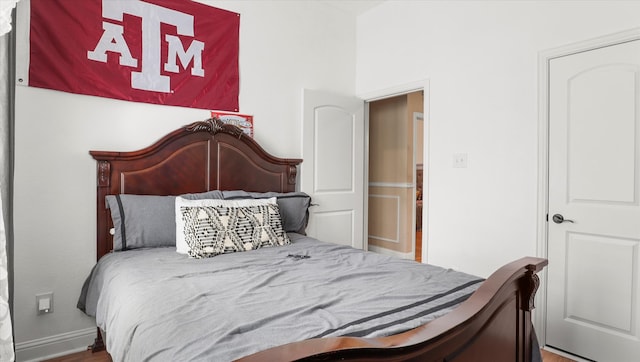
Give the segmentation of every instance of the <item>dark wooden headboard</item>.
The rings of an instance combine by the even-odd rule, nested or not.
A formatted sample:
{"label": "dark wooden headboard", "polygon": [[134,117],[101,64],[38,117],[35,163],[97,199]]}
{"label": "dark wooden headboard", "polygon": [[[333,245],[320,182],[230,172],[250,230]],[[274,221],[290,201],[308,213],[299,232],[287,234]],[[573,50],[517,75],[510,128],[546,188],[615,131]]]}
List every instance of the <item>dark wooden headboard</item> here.
{"label": "dark wooden headboard", "polygon": [[218,118],[212,118],[204,121],[192,123],[170,133],[152,145],[140,150],[128,152],[102,151],[90,151],[91,156],[97,161],[97,260],[112,250],[112,237],[109,232],[112,225],[110,213],[105,204],[105,196],[111,194],[176,195],[214,190],[242,190],[258,192],[290,192],[296,190],[297,165],[303,160],[278,158],[268,153],[251,138],[245,135],[240,128],[222,123]]}

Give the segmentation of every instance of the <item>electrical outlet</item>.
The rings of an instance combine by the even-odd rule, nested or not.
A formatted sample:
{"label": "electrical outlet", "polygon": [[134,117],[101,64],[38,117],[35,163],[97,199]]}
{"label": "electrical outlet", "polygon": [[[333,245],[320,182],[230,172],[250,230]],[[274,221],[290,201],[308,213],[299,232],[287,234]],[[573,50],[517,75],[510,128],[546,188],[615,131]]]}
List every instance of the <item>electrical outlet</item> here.
{"label": "electrical outlet", "polygon": [[456,168],[467,168],[467,154],[465,153],[458,153],[453,155],[453,167]]}
{"label": "electrical outlet", "polygon": [[53,292],[48,292],[50,293],[45,293],[36,295],[36,306],[37,314],[39,315],[52,313],[54,309],[53,308],[54,304],[53,303]]}

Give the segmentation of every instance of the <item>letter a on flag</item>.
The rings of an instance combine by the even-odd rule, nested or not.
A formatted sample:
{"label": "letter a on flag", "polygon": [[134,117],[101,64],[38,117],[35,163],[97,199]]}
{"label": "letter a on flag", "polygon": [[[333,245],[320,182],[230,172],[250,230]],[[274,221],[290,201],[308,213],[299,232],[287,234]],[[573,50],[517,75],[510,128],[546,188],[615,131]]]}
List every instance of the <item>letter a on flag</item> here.
{"label": "letter a on flag", "polygon": [[239,88],[238,54],[239,48],[239,14],[187,0],[31,0],[29,86],[68,92],[140,102],[237,112]]}

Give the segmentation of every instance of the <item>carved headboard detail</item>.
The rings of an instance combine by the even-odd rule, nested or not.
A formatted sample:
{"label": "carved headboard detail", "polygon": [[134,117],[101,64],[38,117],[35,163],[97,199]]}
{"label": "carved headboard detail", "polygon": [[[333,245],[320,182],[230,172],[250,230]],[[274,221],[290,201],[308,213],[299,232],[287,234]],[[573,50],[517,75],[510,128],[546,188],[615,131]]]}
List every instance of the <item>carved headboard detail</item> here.
{"label": "carved headboard detail", "polygon": [[238,189],[257,192],[290,192],[296,190],[297,165],[303,160],[279,158],[268,153],[251,138],[245,135],[239,127],[222,123],[217,117],[203,121],[195,122],[172,132],[155,143],[141,150],[127,152],[107,151],[90,151],[91,156],[97,161],[97,259],[112,250],[112,238],[108,231],[112,226],[109,210],[105,206],[105,196],[111,194],[175,195],[187,193],[195,193],[213,190],[234,190]]}

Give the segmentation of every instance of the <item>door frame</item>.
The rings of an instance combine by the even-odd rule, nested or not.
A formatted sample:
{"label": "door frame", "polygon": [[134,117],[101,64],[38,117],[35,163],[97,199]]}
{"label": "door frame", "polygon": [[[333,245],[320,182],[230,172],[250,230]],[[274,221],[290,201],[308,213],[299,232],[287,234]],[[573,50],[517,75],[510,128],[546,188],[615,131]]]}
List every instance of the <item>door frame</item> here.
{"label": "door frame", "polygon": [[[412,112],[413,140],[413,163],[412,175],[413,179],[413,205],[415,211],[417,203],[417,189],[418,185],[417,180],[417,158],[416,145],[418,141],[418,123],[423,121],[422,145],[423,143],[423,160],[422,164],[423,170],[423,182],[422,189],[425,190],[424,183],[424,138],[425,138],[424,133],[426,132],[424,129],[424,104],[423,107],[423,112]],[[417,233],[416,226],[418,217],[417,212],[413,212],[412,225],[413,225],[412,234],[412,260],[415,260],[416,256]]]}
{"label": "door frame", "polygon": [[[429,113],[430,109],[429,104],[430,80],[426,77],[425,79],[368,92],[355,94],[365,102],[364,113],[365,121],[365,154],[364,187],[365,191],[364,200],[364,231],[365,243],[368,249],[368,206],[369,164],[369,104],[375,101],[402,95],[418,91],[424,91],[422,118],[424,122],[423,139],[423,202],[422,218],[423,222],[422,239],[422,263],[427,263],[427,259],[424,254],[427,254],[428,238],[428,200],[429,188],[428,189],[429,145],[429,129],[430,123]],[[412,251],[415,259],[415,228],[414,226]],[[415,217],[412,224],[415,226]],[[415,170],[414,172],[414,181],[415,179]],[[425,198],[427,203],[424,203]]]}
{"label": "door frame", "polygon": [[[578,42],[542,51],[538,55],[538,179],[537,216],[537,238],[536,253],[538,257],[548,258],[548,223],[547,219],[549,203],[548,204],[549,188],[549,87],[550,81],[549,64],[552,59],[628,42],[640,39],[640,27],[639,27]],[[536,331],[541,347],[546,346],[547,274],[546,269],[538,274],[542,282],[542,286],[536,294],[536,310],[534,320]]]}

